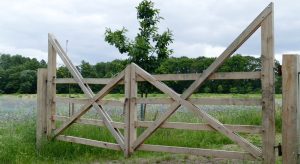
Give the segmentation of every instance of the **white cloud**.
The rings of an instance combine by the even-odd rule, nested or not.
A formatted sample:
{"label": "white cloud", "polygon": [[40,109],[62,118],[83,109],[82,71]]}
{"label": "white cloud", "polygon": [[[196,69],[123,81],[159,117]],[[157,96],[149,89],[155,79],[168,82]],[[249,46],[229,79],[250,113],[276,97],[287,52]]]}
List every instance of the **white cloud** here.
{"label": "white cloud", "polygon": [[[9,1],[1,1],[0,6],[0,42],[2,46],[1,50],[7,53],[15,54],[16,52],[35,57],[44,56],[47,51],[47,34],[50,32],[56,35],[64,48],[64,41],[69,39],[69,44],[70,57],[76,64],[83,60],[93,63],[103,61],[110,61],[116,59],[125,58],[126,54],[119,54],[115,47],[108,45],[104,40],[104,35],[105,27],[110,27],[114,29],[125,27],[129,30],[128,34],[131,39],[136,35],[138,28],[138,23],[136,19],[136,11],[135,7],[142,0],[124,0],[120,1],[106,0],[91,0],[87,1],[75,0],[53,0],[49,1],[39,0],[13,0]],[[231,0],[224,0],[220,1],[214,0],[188,0],[184,1],[180,0],[154,0],[156,8],[160,9],[161,16],[165,18],[160,25],[162,31],[168,27],[174,32],[174,43],[172,47],[175,51],[173,56],[182,56],[197,57],[201,55],[210,56],[218,56],[263,9],[267,6],[270,1],[252,0],[245,0],[241,1]],[[281,1],[275,1],[275,53],[279,54],[293,50],[299,50],[300,34],[300,17],[297,13],[300,7],[300,1],[296,0],[290,0],[289,2]],[[252,39],[238,52],[256,55],[260,54],[257,39]]]}
{"label": "white cloud", "polygon": [[225,47],[217,46],[215,46],[203,43],[191,44],[186,43],[182,42],[175,42],[173,46],[174,51],[177,52],[172,55],[178,57],[183,56],[187,56],[191,57],[196,58],[200,56],[212,57],[216,57],[220,55],[225,49]]}
{"label": "white cloud", "polygon": [[281,53],[280,55],[285,55],[292,54],[296,54],[300,55],[300,50],[296,51],[286,51]]}
{"label": "white cloud", "polygon": [[295,54],[300,55],[300,50],[295,50],[297,51],[285,51],[278,53],[275,54],[275,56],[276,60],[277,60],[282,64],[283,55],[292,55],[290,54],[294,55]]}
{"label": "white cloud", "polygon": [[15,54],[21,55],[32,58],[36,58],[37,60],[41,60],[43,59],[47,61],[47,52],[42,51],[38,49],[34,49],[26,48],[23,49],[17,48],[13,46],[8,46],[0,44],[0,53],[4,54],[8,54],[17,55]]}

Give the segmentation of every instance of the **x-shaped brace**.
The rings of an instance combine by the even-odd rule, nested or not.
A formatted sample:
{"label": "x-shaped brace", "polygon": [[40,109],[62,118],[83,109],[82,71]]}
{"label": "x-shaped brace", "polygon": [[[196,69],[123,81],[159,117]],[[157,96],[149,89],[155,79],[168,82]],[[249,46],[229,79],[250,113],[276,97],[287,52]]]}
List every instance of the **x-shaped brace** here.
{"label": "x-shaped brace", "polygon": [[181,105],[185,107],[193,112],[198,116],[207,122],[212,128],[226,136],[235,142],[240,146],[257,158],[260,158],[261,154],[261,150],[240,136],[236,133],[226,127],[220,122],[216,119],[207,113],[190,102],[186,100],[189,97],[183,96],[186,94],[182,94],[181,96],[166,85],[156,79],[151,75],[138,66],[133,64],[136,68],[136,73],[141,77],[166,94],[171,97],[174,101],[170,106],[168,110],[159,118],[145,131],[136,139],[132,146],[133,150],[134,149],[138,148],[144,141],[146,139],[158,128],[178,109]]}

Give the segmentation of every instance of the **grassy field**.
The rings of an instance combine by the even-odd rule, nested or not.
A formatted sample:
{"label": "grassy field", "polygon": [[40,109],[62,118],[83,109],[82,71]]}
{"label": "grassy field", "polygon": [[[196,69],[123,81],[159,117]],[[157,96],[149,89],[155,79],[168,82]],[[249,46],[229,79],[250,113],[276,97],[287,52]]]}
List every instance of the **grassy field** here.
{"label": "grassy field", "polygon": [[[119,163],[148,163],[175,162],[179,163],[183,162],[208,161],[212,159],[195,156],[164,153],[159,153],[138,151],[129,159],[125,159],[122,152],[70,143],[57,141],[45,141],[43,147],[38,152],[35,147],[35,112],[27,113],[23,113],[19,111],[9,113],[5,110],[0,109],[0,115],[7,116],[8,119],[0,119],[0,161],[4,163],[104,163],[108,162]],[[182,130],[158,129],[145,143],[154,144],[158,144],[174,146],[181,146],[241,151],[241,149],[225,136],[215,132],[211,132]],[[238,110],[234,109],[214,110],[208,110],[209,113],[219,119],[223,123],[230,124],[261,125],[261,110],[257,107]],[[93,126],[75,124],[65,131],[64,134],[111,142],[115,142],[113,138],[106,128]],[[187,112],[177,112],[168,121],[195,122],[203,122],[191,113]],[[281,107],[276,105],[276,129],[278,142],[280,141],[281,121]],[[193,97],[233,97],[237,98],[246,97],[260,97],[260,95],[230,95],[200,94]],[[240,134],[259,147],[261,146],[261,136],[254,134]],[[22,99],[34,99],[36,95],[1,95],[0,99],[4,100],[9,98]],[[148,111],[146,120],[153,120],[156,116],[156,112]],[[122,95],[108,95],[106,99],[121,99]],[[122,119],[119,115],[111,116],[118,121]],[[163,97],[163,95],[151,95],[151,97]],[[140,133],[145,129],[139,128],[137,133]],[[230,163],[230,161],[220,161],[220,163]],[[79,98],[83,95],[77,95]]]}

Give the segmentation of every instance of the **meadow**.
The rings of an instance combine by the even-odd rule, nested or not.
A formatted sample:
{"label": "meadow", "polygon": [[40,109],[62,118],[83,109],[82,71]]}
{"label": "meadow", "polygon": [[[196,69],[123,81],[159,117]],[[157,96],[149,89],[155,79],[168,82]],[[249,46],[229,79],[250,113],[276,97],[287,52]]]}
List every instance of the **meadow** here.
{"label": "meadow", "polygon": [[[35,137],[36,95],[0,95],[0,161],[4,163],[110,163],[154,163],[175,162],[179,163],[184,162],[188,163],[198,161],[208,162],[214,159],[196,156],[164,153],[138,151],[129,159],[124,158],[122,152],[82,145],[58,141],[44,141],[41,149],[37,150],[35,146]],[[229,139],[220,134],[215,132],[165,129],[159,129],[145,142],[149,144],[157,144],[173,146],[195,147],[202,148],[230,150],[240,151],[241,149]],[[253,125],[261,125],[261,107],[253,106],[213,106],[200,106],[223,123],[230,124]],[[88,125],[75,124],[65,131],[64,134],[111,142],[115,142],[113,138],[106,128]],[[197,118],[191,113],[181,107],[168,121],[179,122],[202,122],[202,120]],[[281,96],[276,94],[276,133],[277,144],[281,139]],[[166,107],[162,105],[150,105],[147,107],[146,120],[153,120],[158,117],[164,111]],[[192,97],[219,97],[230,98],[228,97],[241,98],[250,97],[259,98],[260,94],[249,94],[245,95],[233,94],[197,94]],[[115,121],[122,121],[122,109],[118,108],[106,107],[105,108]],[[261,147],[261,137],[257,134],[249,134],[239,133],[257,146]],[[68,113],[68,105],[58,104],[58,113],[64,115]],[[118,94],[107,95],[105,99],[121,99],[122,95]],[[93,117],[100,118],[92,111],[87,113],[87,118]],[[219,163],[231,163],[231,161],[224,160],[220,160]],[[164,95],[154,94],[149,97],[162,97]],[[138,132],[139,134],[146,129],[139,127]],[[66,98],[69,95],[58,95]],[[72,95],[78,97],[82,97],[82,95]],[[276,162],[280,163],[280,159]]]}

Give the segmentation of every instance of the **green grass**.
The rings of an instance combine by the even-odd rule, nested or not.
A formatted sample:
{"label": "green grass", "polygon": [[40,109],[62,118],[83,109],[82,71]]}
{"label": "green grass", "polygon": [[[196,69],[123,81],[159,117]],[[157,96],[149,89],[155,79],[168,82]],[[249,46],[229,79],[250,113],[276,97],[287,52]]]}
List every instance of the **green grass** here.
{"label": "green grass", "polygon": [[[152,163],[163,161],[169,161],[190,159],[190,156],[182,155],[175,155],[167,153],[161,153],[137,151],[130,159],[125,159],[122,152],[65,142],[55,141],[45,141],[42,147],[38,152],[35,147],[35,116],[30,116],[24,119],[14,119],[0,123],[0,163],[87,163],[99,162],[103,163],[114,160],[123,163],[139,163],[144,161]],[[159,129],[144,143],[151,144],[190,147],[206,148],[213,149],[222,149],[240,151],[241,149],[237,146],[228,138],[216,132],[182,130],[166,129]],[[236,110],[210,111],[209,113],[220,120],[223,123],[230,124],[261,125],[261,111],[255,108],[248,110]],[[113,138],[107,129],[102,127],[91,126],[75,124],[66,130],[63,134],[81,137],[110,142],[114,142]],[[186,112],[177,112],[167,121],[182,122],[204,122],[196,117],[192,113]],[[261,146],[261,136],[253,134],[240,134],[257,146]],[[276,131],[280,134],[281,126],[281,117],[280,108],[277,106],[276,121]],[[155,112],[148,112],[146,120],[153,120],[155,117]],[[109,95],[108,99],[120,99],[122,95]],[[233,95],[216,95],[213,97],[229,97]],[[141,134],[145,129],[140,127],[137,134]],[[213,96],[209,94],[203,97]],[[242,97],[242,95],[234,95],[238,97]],[[23,98],[29,95],[22,95]],[[154,95],[159,97],[160,95]],[[202,95],[196,95],[201,97]]]}
{"label": "green grass", "polygon": [[[195,98],[203,97],[210,98],[261,98],[261,94],[223,94],[205,93],[202,93],[198,94],[193,94],[192,97]],[[124,97],[124,94],[107,94],[109,95],[105,96],[105,99],[112,99],[116,100],[121,99]],[[159,98],[163,98],[168,97],[164,94],[148,94],[148,97]],[[72,97],[82,98],[86,97],[82,94],[71,94]],[[276,99],[280,99],[282,98],[282,94],[276,94],[275,97]],[[58,94],[58,96],[64,97],[68,97],[71,95],[67,94]],[[30,94],[28,95],[24,95],[26,96],[30,96]],[[140,95],[141,94],[137,95],[140,96]]]}

